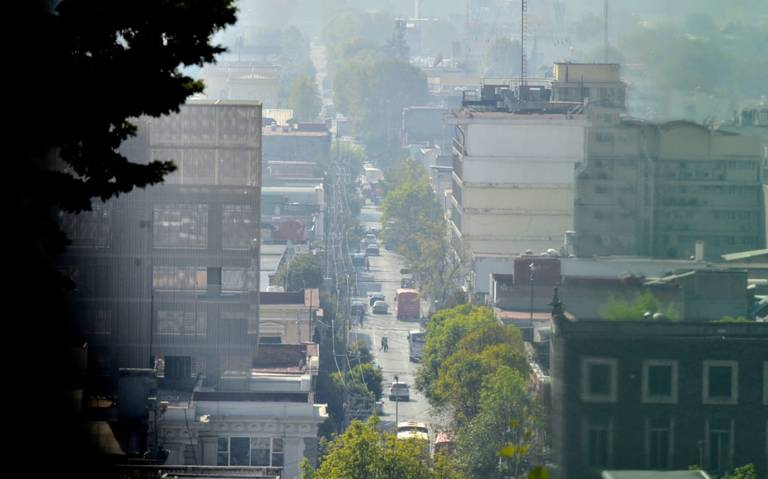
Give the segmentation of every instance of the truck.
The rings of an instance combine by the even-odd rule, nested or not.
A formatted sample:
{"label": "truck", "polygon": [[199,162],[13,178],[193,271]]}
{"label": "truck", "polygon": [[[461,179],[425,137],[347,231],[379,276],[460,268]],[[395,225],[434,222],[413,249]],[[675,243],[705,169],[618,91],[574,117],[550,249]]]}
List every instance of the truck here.
{"label": "truck", "polygon": [[418,290],[410,288],[401,288],[396,290],[395,301],[395,315],[398,320],[420,320],[420,294]]}

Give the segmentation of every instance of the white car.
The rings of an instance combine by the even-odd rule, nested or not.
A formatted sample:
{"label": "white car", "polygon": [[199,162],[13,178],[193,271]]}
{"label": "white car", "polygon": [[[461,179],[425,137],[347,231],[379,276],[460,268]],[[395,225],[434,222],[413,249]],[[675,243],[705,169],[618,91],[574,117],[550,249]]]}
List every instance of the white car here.
{"label": "white car", "polygon": [[409,401],[410,397],[409,390],[409,384],[402,382],[392,382],[389,388],[388,394],[390,401]]}
{"label": "white car", "polygon": [[388,304],[385,302],[380,300],[373,303],[372,312],[375,314],[387,314],[388,312]]}
{"label": "white car", "polygon": [[397,439],[409,439],[411,438],[429,441],[429,431],[428,427],[425,423],[412,421],[405,421],[397,423]]}

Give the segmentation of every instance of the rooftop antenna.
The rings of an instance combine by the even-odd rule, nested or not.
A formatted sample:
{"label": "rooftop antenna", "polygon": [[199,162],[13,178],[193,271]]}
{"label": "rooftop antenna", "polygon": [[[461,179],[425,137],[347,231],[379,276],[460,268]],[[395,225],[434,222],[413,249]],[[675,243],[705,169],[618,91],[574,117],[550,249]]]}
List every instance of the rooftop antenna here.
{"label": "rooftop antenna", "polygon": [[527,85],[527,60],[526,55],[527,33],[527,0],[521,0],[521,62],[520,85],[523,86]]}
{"label": "rooftop antenna", "polygon": [[604,12],[603,10],[604,16],[604,63],[608,63],[609,50],[608,35],[608,0],[604,0]]}

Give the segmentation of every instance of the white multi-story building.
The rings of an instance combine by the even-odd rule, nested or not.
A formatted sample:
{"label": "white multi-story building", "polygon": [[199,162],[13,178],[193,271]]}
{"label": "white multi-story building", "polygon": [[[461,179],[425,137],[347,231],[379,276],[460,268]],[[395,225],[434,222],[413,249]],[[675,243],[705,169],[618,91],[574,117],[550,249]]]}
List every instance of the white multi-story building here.
{"label": "white multi-story building", "polygon": [[562,246],[564,232],[573,228],[574,169],[576,164],[584,160],[585,133],[587,122],[583,114],[484,112],[461,110],[450,118],[457,131],[453,146],[454,164],[450,218],[453,232],[466,252],[475,257],[500,255],[511,256],[530,250],[538,252]]}

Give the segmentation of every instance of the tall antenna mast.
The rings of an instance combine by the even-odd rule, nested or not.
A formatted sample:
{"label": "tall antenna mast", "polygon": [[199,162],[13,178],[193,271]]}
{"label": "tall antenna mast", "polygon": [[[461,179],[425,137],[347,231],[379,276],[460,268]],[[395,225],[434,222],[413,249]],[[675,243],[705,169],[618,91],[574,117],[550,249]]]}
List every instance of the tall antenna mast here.
{"label": "tall antenna mast", "polygon": [[526,55],[527,37],[527,0],[521,0],[521,62],[520,85],[522,86],[527,85],[527,59]]}
{"label": "tall antenna mast", "polygon": [[609,50],[608,35],[608,0],[604,0],[604,59],[604,63],[608,63]]}

